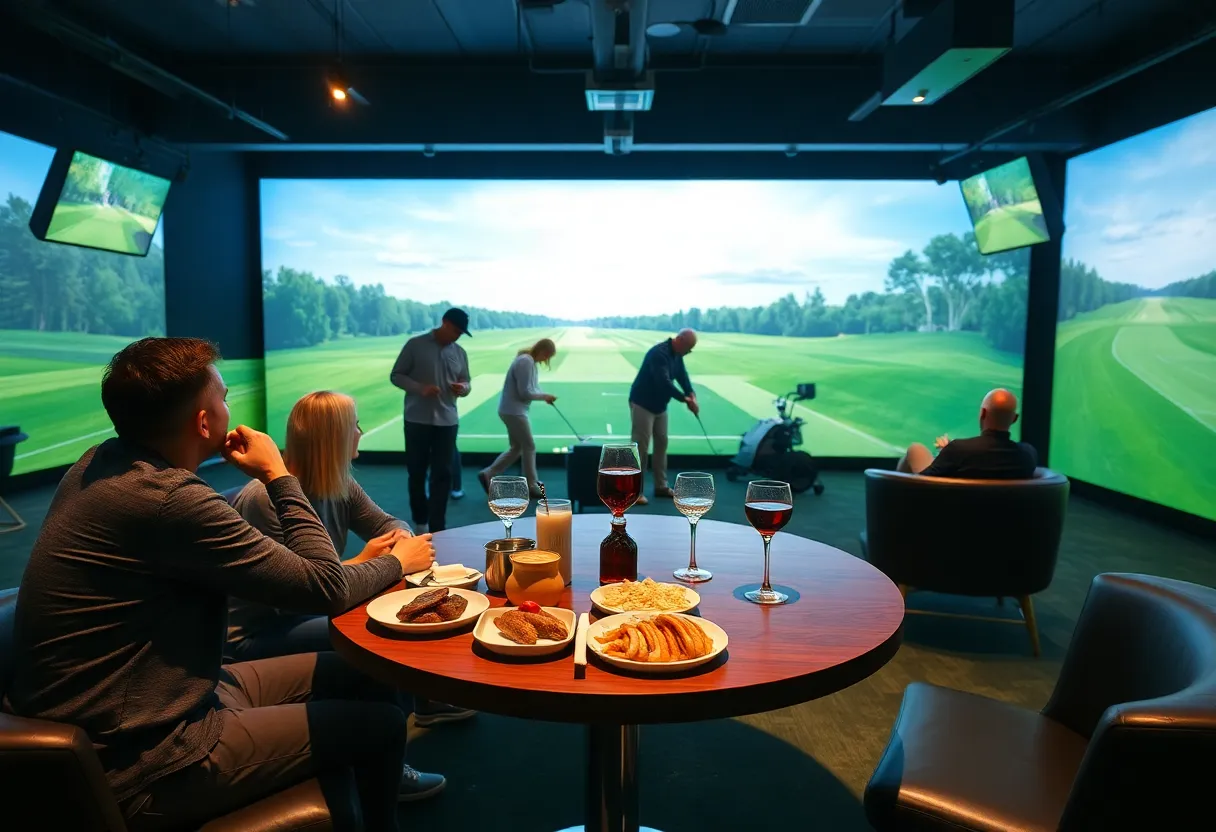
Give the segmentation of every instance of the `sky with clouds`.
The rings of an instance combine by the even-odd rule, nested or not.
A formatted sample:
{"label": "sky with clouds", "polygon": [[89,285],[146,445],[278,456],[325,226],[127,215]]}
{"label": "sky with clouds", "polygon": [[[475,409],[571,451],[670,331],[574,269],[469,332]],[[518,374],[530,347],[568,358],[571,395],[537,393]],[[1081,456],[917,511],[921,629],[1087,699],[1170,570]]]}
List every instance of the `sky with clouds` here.
{"label": "sky with clouds", "polygon": [[792,292],[798,297],[819,287],[830,303],[842,303],[849,294],[882,289],[889,261],[909,248],[920,250],[936,233],[969,231],[970,223],[957,186],[922,182],[634,181],[316,180],[267,180],[262,183],[263,264],[272,270],[284,265],[327,278],[344,273],[357,284],[382,283],[391,295],[428,302],[442,301],[579,319],[600,315],[669,313],[694,306],[760,305]]}
{"label": "sky with clouds", "polygon": [[1204,274],[1216,268],[1216,108],[1075,158],[1069,162],[1066,190],[1066,231],[1063,242],[1064,254],[1093,267],[1104,279],[1155,288]]}
{"label": "sky with clouds", "polygon": [[[0,130],[0,201],[6,200],[10,194],[18,196],[33,205],[37,200],[55,153],[54,148],[4,132]],[[156,246],[163,247],[163,223],[158,225],[153,239]]]}

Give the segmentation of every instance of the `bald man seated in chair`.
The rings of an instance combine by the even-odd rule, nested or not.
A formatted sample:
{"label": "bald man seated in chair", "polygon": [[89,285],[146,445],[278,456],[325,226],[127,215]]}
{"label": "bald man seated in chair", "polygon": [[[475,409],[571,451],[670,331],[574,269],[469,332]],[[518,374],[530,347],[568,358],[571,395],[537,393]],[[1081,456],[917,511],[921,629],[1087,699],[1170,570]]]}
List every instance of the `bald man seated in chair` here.
{"label": "bald man seated in chair", "polygon": [[1011,440],[1010,428],[1018,419],[1016,395],[1005,389],[999,388],[988,392],[982,403],[979,416],[981,434],[975,437],[951,441],[944,435],[936,440],[937,457],[923,444],[913,443],[897,465],[897,471],[928,476],[970,479],[1027,479],[1032,477],[1038,464],[1037,452],[1030,444]]}

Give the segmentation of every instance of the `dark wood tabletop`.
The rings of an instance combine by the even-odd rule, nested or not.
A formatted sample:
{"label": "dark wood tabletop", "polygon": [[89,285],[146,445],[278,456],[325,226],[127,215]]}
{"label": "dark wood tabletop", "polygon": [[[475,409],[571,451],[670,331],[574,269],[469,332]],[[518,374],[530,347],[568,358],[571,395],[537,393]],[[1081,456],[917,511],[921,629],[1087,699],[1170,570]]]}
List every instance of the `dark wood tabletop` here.
{"label": "dark wood tabletop", "polygon": [[[767,608],[745,600],[741,593],[759,584],[763,572],[762,540],[749,526],[702,520],[697,535],[698,565],[713,571],[714,579],[693,586],[702,599],[695,613],[721,626],[729,636],[729,648],[712,663],[677,676],[633,675],[597,662],[589,647],[587,671],[576,676],[571,649],[542,659],[513,659],[489,653],[472,639],[472,622],[465,629],[424,639],[385,630],[367,618],[365,603],[330,621],[335,650],[363,672],[420,696],[498,714],[550,721],[633,724],[693,721],[773,710],[834,693],[873,674],[895,654],[901,641],[904,604],[897,587],[874,567],[850,554],[806,538],[779,532],[772,541],[772,584],[791,595],[791,603]],[[682,516],[627,515],[627,529],[639,545],[639,575],[673,583],[672,571],[688,562],[689,524]],[[598,584],[598,547],[610,529],[608,514],[573,517],[573,582],[559,605],[579,612],[592,611],[589,594]],[[484,543],[503,536],[503,525],[496,521],[447,530],[434,535],[438,562],[484,568]],[[515,522],[513,536],[535,538],[535,519],[525,517]],[[504,595],[487,593],[493,607],[508,604]]]}

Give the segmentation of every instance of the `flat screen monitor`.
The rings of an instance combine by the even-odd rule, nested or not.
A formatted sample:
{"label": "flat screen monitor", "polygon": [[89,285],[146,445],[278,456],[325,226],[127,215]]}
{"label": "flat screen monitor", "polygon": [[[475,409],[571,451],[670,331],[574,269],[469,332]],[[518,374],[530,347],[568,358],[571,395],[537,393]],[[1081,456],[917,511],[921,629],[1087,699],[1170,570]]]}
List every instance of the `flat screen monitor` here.
{"label": "flat screen monitor", "polygon": [[960,181],[961,191],[973,225],[977,245],[981,254],[988,255],[1051,241],[1055,233],[1052,227],[1058,225],[1059,210],[1045,192],[1050,188],[1043,175],[1037,176],[1029,158],[1022,157]]}
{"label": "flat screen monitor", "polygon": [[30,227],[36,237],[42,240],[137,256],[146,256],[157,228],[171,183],[167,179],[82,152],[59,150],[49,171],[30,221]]}

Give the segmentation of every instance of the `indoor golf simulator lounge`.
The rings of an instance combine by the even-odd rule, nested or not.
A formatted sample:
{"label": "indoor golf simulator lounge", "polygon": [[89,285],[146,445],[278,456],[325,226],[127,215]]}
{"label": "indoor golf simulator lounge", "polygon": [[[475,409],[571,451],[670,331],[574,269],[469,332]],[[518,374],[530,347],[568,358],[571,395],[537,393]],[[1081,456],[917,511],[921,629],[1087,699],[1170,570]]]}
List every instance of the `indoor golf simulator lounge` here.
{"label": "indoor golf simulator lounge", "polygon": [[0,200],[0,828],[111,832],[323,830],[1077,830],[1197,828],[1216,728],[1216,122],[1216,16],[1182,0],[689,2],[646,0],[137,4],[19,1],[0,13]]}

